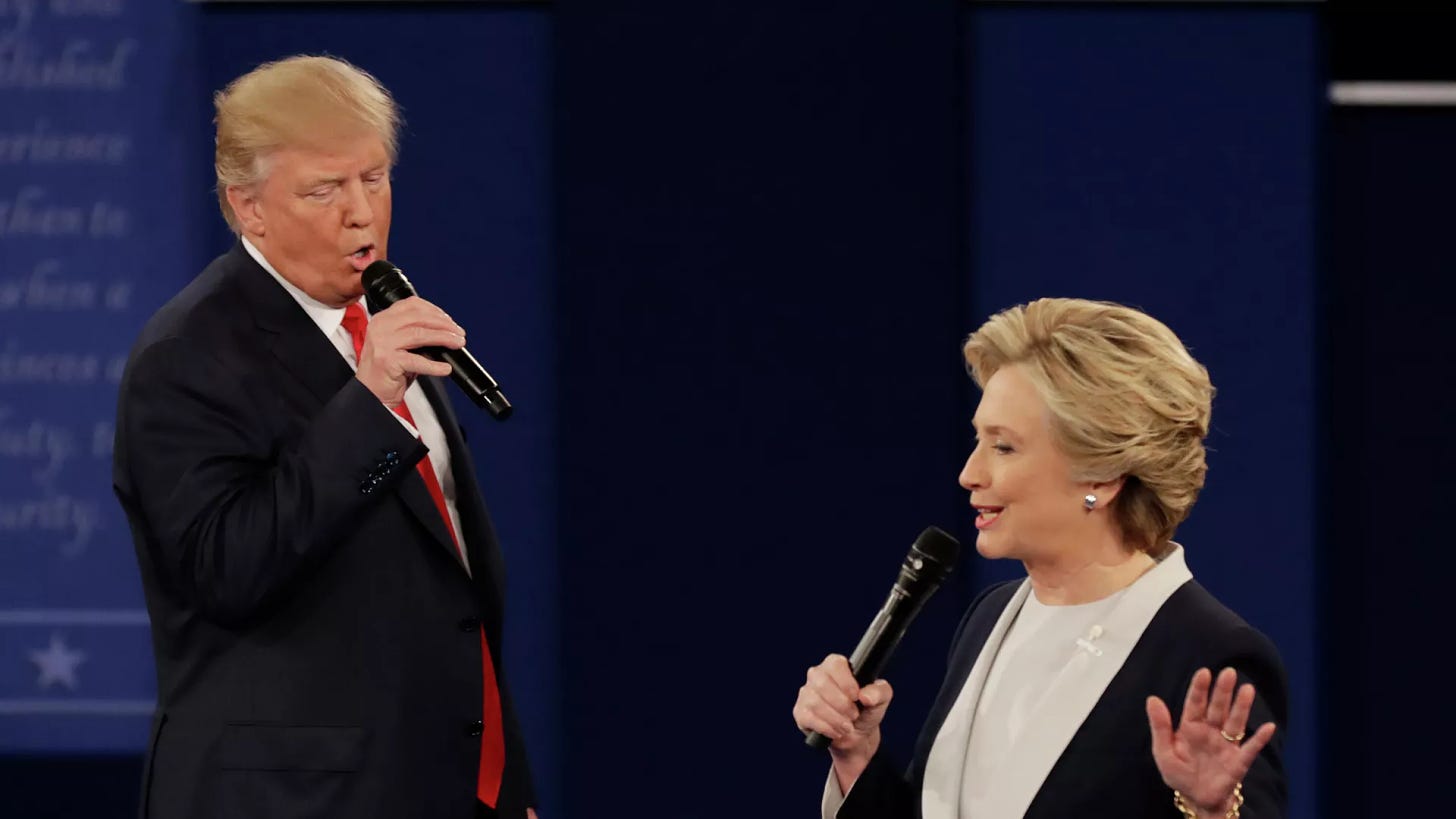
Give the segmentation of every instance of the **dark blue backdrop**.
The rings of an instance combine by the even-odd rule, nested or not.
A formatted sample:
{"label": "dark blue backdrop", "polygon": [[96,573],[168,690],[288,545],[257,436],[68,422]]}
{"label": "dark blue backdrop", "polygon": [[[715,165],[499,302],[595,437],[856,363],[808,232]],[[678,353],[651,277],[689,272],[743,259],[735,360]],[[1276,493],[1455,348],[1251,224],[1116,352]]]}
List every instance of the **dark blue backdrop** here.
{"label": "dark blue backdrop", "polygon": [[135,752],[146,733],[154,687],[145,615],[124,516],[111,495],[109,466],[116,380],[139,323],[176,288],[197,256],[190,212],[198,185],[185,164],[197,130],[176,129],[202,88],[175,70],[188,62],[186,17],[164,8],[151,13],[106,3],[81,5],[68,14],[45,4],[32,16],[18,13],[26,4],[8,4],[0,22],[0,446],[0,676],[0,752]]}
{"label": "dark blue backdrop", "polygon": [[[804,746],[789,713],[806,667],[852,644],[879,605],[910,542],[928,523],[963,532],[969,518],[955,480],[967,436],[967,385],[958,351],[969,288],[958,258],[959,142],[957,10],[953,4],[844,0],[831,4],[581,4],[557,15],[559,295],[561,310],[561,501],[567,802],[570,815],[767,816],[814,815],[827,759]],[[901,648],[897,740],[910,736],[935,687],[963,583],[935,602]],[[619,793],[631,808],[601,807]]]}
{"label": "dark blue backdrop", "polygon": [[[1285,737],[1293,816],[1316,817],[1314,753],[1319,690],[1316,669],[1316,445],[1321,415],[1315,401],[1317,214],[1316,184],[1324,92],[1315,12],[1305,8],[989,8],[973,13],[968,66],[971,95],[970,231],[973,317],[1046,294],[1108,299],[1139,306],[1170,325],[1210,371],[1215,388],[1207,486],[1177,538],[1186,547],[1190,568],[1208,589],[1274,640],[1290,672],[1291,714]],[[999,577],[1021,572],[1018,566],[1000,564],[986,574]]]}

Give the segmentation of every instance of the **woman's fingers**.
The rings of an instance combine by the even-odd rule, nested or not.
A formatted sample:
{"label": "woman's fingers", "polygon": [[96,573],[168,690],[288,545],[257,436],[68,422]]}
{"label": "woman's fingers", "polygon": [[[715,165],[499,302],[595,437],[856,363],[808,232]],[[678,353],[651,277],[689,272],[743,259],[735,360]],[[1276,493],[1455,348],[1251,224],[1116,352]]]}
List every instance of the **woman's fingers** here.
{"label": "woman's fingers", "polygon": [[801,730],[818,732],[834,740],[850,731],[851,725],[838,710],[825,701],[818,691],[807,681],[800,689],[798,698],[793,709],[793,715],[796,723]]}
{"label": "woman's fingers", "polygon": [[1276,733],[1275,723],[1269,722],[1260,726],[1245,742],[1240,749],[1240,761],[1245,772],[1251,767],[1259,754]]}
{"label": "woman's fingers", "polygon": [[817,668],[825,677],[851,698],[858,696],[859,686],[849,665],[847,658],[839,654],[829,654]]}
{"label": "woman's fingers", "polygon": [[1239,687],[1226,717],[1220,725],[1221,729],[1226,736],[1241,737],[1245,732],[1253,702],[1255,698],[1254,685],[1246,683]]}
{"label": "woman's fingers", "polygon": [[1189,685],[1184,705],[1179,722],[1180,729],[1191,721],[1200,719],[1206,714],[1211,676],[1211,672],[1206,668],[1200,668],[1195,672]]}
{"label": "woman's fingers", "polygon": [[830,654],[822,663],[807,670],[805,683],[800,689],[794,712],[796,721],[802,729],[817,731],[834,740],[852,731],[854,719],[859,715],[859,707],[856,701],[862,693],[849,669],[847,660],[841,655]]}
{"label": "woman's fingers", "polygon": [[826,719],[820,714],[802,707],[796,707],[794,711],[795,723],[802,732],[816,732],[833,740],[838,739],[847,733],[836,720]]}
{"label": "woman's fingers", "polygon": [[1207,723],[1220,729],[1223,728],[1229,716],[1234,688],[1237,681],[1237,674],[1232,667],[1226,667],[1218,675],[1210,693],[1207,711],[1204,718]]}
{"label": "woman's fingers", "polygon": [[893,696],[893,689],[887,681],[881,679],[861,688],[857,701],[859,705],[863,707],[864,711],[883,711],[888,705]]}
{"label": "woman's fingers", "polygon": [[821,704],[808,706],[807,717],[801,727],[816,731],[832,739],[838,739],[852,731],[852,724],[844,719],[837,711]]}
{"label": "woman's fingers", "polygon": [[861,688],[856,705],[863,707],[852,722],[852,729],[862,737],[878,733],[878,728],[883,719],[893,697],[893,690],[887,681],[880,679]]}
{"label": "woman's fingers", "polygon": [[1152,751],[1156,760],[1162,758],[1171,751],[1173,736],[1171,715],[1166,704],[1158,696],[1149,696],[1146,701],[1146,709],[1152,741]]}
{"label": "woman's fingers", "polygon": [[846,718],[851,719],[859,712],[855,702],[861,692],[849,669],[847,662],[840,655],[830,655],[823,663],[808,670],[806,677],[809,685],[827,705]]}

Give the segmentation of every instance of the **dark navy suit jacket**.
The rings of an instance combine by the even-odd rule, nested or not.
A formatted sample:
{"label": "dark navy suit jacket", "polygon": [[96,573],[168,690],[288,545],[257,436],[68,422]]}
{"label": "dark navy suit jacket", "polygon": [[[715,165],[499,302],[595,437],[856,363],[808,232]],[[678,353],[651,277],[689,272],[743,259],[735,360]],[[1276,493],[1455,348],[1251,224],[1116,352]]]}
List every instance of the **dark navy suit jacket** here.
{"label": "dark navy suit jacket", "polygon": [[[1072,818],[1181,817],[1153,761],[1145,707],[1146,696],[1157,695],[1169,706],[1176,726],[1192,675],[1199,667],[1235,667],[1242,683],[1253,682],[1257,695],[1249,720],[1250,731],[1271,720],[1278,726],[1274,739],[1265,747],[1244,780],[1242,819],[1274,819],[1286,815],[1287,793],[1281,751],[1288,711],[1286,674],[1273,644],[1191,579],[1172,593],[1149,623],[1140,640],[1052,768],[1025,814],[1028,819]],[[848,793],[836,819],[907,819],[920,816],[920,793],[926,762],[933,743],[995,625],[1021,581],[1011,581],[990,587],[976,598],[958,628],[950,657],[948,674],[921,731],[908,772],[900,770],[880,752]]]}
{"label": "dark navy suit jacket", "polygon": [[421,380],[449,441],[464,539],[473,573],[467,574],[415,465],[427,451],[361,383],[307,314],[239,245],[212,263],[148,322],[132,352],[120,389],[113,484],[132,528],[152,629],[159,694],[143,778],[143,819],[302,819],[308,817],[469,819],[474,816],[482,701],[480,628],[484,628],[501,684],[508,760],[499,805],[502,817],[521,818],[532,797],[524,747],[505,682],[501,653],[502,569],[498,544],[460,427],[436,380]]}

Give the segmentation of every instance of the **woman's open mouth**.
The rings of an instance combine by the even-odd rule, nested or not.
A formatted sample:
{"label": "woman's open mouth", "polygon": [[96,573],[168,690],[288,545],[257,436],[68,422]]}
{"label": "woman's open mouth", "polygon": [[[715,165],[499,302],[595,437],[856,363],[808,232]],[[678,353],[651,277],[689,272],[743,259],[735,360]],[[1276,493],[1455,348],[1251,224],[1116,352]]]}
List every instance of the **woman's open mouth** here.
{"label": "woman's open mouth", "polygon": [[975,525],[978,530],[983,530],[993,525],[999,517],[1005,507],[973,505],[978,514],[975,520]]}

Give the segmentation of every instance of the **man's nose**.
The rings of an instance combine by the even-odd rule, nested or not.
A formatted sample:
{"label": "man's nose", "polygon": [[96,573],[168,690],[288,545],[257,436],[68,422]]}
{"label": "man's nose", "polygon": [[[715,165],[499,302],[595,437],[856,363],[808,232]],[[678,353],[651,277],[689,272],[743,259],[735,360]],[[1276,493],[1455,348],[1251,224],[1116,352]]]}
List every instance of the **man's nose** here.
{"label": "man's nose", "polygon": [[362,182],[356,179],[344,185],[343,193],[345,197],[345,209],[344,213],[346,224],[351,227],[365,227],[371,224],[374,216],[371,202]]}

